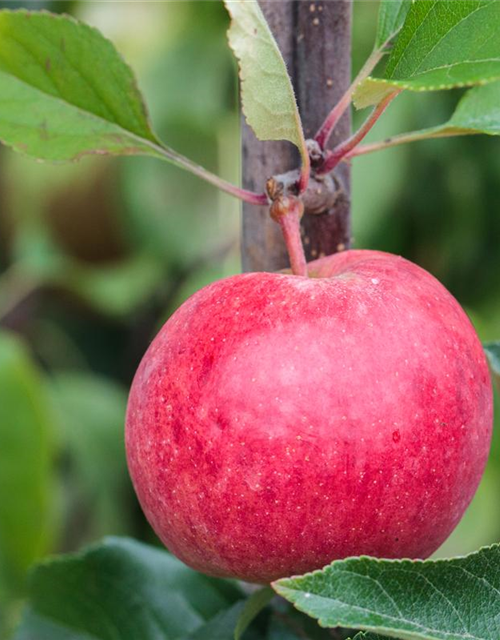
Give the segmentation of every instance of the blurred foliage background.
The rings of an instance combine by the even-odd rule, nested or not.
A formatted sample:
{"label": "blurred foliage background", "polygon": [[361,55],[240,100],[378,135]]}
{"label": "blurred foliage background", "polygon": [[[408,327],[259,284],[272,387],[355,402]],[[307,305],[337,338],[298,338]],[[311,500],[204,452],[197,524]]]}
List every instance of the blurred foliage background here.
{"label": "blurred foliage background", "polygon": [[[20,610],[28,566],[46,554],[74,550],[107,534],[124,534],[154,540],[133,495],[124,459],[123,428],[127,391],[140,359],[160,325],[190,294],[208,282],[238,272],[239,203],[176,168],[150,159],[89,158],[70,166],[43,165],[0,148],[0,638],[7,635]],[[500,143],[497,138],[471,137],[417,143],[356,159],[353,171],[353,231],[355,247],[392,251],[413,260],[438,277],[468,310],[483,341],[500,338]],[[100,28],[115,44],[136,71],[157,131],[168,144],[235,183],[239,178],[239,120],[235,64],[225,41],[228,19],[221,2],[0,2],[0,7],[22,7],[69,12]],[[500,441],[496,436],[488,469],[476,498],[460,526],[437,554],[462,554],[500,539]],[[427,95],[402,95],[370,136],[379,140],[393,133],[431,126],[447,119],[460,95],[456,92]],[[376,2],[355,1],[353,63],[356,71],[371,50],[376,20]]]}

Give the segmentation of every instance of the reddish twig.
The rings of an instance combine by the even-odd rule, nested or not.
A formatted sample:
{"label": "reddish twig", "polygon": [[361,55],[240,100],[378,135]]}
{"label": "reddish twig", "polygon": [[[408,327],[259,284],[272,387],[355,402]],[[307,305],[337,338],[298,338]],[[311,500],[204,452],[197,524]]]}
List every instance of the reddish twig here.
{"label": "reddish twig", "polygon": [[[267,205],[270,201],[265,193],[260,194],[240,188],[214,174],[191,160],[167,147],[161,146],[163,144],[147,141],[147,145],[154,153],[156,157],[170,161],[179,167],[190,172],[221,190],[245,202],[258,206]],[[144,142],[141,138],[141,142]]]}
{"label": "reddish twig", "polygon": [[435,130],[426,130],[400,134],[386,139],[382,141],[376,142],[370,144],[360,145],[349,152],[345,158],[346,159],[363,155],[397,146],[408,143],[424,140],[451,137],[459,135],[473,135],[477,132],[469,131],[457,131],[452,129],[448,130],[437,127]]}
{"label": "reddish twig", "polygon": [[315,172],[320,176],[328,173],[334,169],[341,161],[353,151],[366,136],[392,101],[402,90],[396,90],[387,96],[375,107],[370,115],[357,132],[352,136],[339,145],[332,151],[328,153],[322,166]]}
{"label": "reddish twig", "polygon": [[367,78],[384,55],[383,49],[373,51],[356,77],[345,93],[329,114],[315,136],[315,140],[319,145],[321,149],[325,149],[329,139],[338,122],[349,106],[356,88],[363,80]]}
{"label": "reddish twig", "polygon": [[253,205],[260,206],[267,205],[269,202],[267,195],[264,193],[260,194],[237,187],[229,183],[225,183],[224,185],[217,184],[219,188],[227,193],[236,197],[243,201]]}
{"label": "reddish twig", "polygon": [[299,195],[303,194],[306,191],[309,184],[311,164],[308,152],[306,151],[302,156],[302,165],[300,173],[300,178],[298,183],[298,187]]}

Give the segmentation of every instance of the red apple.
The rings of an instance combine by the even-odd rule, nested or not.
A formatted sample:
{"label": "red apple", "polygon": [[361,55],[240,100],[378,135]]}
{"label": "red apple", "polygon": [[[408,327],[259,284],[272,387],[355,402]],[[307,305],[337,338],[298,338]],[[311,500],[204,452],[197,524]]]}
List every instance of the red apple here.
{"label": "red apple", "polygon": [[319,568],[338,558],[362,554],[390,558],[425,558],[437,549],[459,522],[480,481],[489,451],[492,423],[492,392],[485,355],[471,323],[451,294],[429,273],[400,257],[373,251],[348,251],[328,259],[329,278],[309,278],[261,272],[235,276],[212,284],[192,296],[165,324],[143,359],[132,386],[127,415],[126,442],[129,467],[139,500],[154,530],[170,550],[189,565],[205,573],[262,583]]}

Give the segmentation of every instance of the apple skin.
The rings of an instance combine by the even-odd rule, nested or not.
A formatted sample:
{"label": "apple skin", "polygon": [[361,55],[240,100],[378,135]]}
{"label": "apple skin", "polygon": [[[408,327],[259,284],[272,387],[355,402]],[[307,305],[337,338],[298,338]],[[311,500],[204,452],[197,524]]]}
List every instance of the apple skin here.
{"label": "apple skin", "polygon": [[336,559],[362,554],[388,558],[425,558],[434,552],[455,528],[476,491],[488,456],[492,425],[492,389],[485,355],[469,319],[451,294],[429,273],[400,257],[375,251],[347,251],[318,262],[323,278],[305,278],[284,274],[252,273],[220,280],[196,293],[168,320],[145,355],[133,382],[127,411],[126,442],[129,470],[144,513],[162,542],[185,563],[204,573],[262,583],[320,568]]}

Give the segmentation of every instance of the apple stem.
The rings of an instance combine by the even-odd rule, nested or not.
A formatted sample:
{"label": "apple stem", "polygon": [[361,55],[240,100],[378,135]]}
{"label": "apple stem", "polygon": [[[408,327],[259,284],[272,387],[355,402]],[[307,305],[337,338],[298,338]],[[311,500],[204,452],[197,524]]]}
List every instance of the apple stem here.
{"label": "apple stem", "polygon": [[349,138],[339,145],[332,151],[327,153],[323,165],[316,170],[317,175],[324,175],[331,172],[339,163],[355,149],[371,130],[380,117],[394,99],[402,90],[396,90],[388,95],[374,108],[372,112],[360,128]]}
{"label": "apple stem", "polygon": [[[300,221],[304,212],[304,206],[301,200],[295,196],[285,196],[281,194],[273,195],[270,188],[270,194],[273,201],[270,210],[271,217],[280,225],[290,261],[291,270],[294,275],[308,277],[308,268],[301,236],[301,232]],[[271,180],[270,183],[275,182]]]}
{"label": "apple stem", "polygon": [[318,131],[314,139],[323,151],[326,147],[330,137],[340,119],[351,103],[354,92],[357,87],[363,80],[367,78],[384,55],[384,51],[382,47],[373,51],[352,83],[336,105],[334,107],[325,120]]}
{"label": "apple stem", "polygon": [[296,213],[291,213],[279,218],[278,222],[281,228],[289,256],[291,269],[294,275],[308,277],[307,265],[300,232],[300,216]]}

